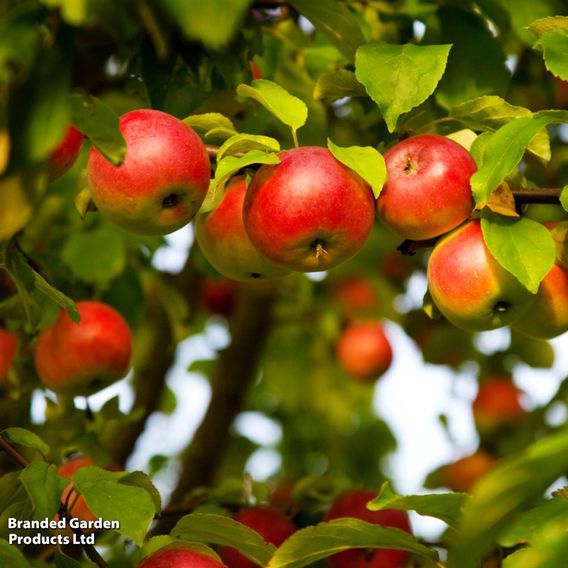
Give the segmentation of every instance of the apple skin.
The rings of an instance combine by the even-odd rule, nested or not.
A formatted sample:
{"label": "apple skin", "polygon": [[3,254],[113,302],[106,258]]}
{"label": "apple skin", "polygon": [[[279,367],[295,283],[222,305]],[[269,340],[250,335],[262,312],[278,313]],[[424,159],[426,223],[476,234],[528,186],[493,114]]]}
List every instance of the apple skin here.
{"label": "apple skin", "polygon": [[19,345],[19,339],[17,334],[13,332],[1,329],[0,330],[0,387],[7,387],[9,384],[9,378],[8,374],[17,353]]}
{"label": "apple skin", "polygon": [[[60,499],[62,504],[67,503],[70,507],[69,512],[72,516],[85,521],[95,520],[96,517],[87,506],[84,499],[81,495],[77,496],[73,489],[73,485],[71,482],[63,492]],[[74,473],[81,468],[91,466],[97,465],[89,456],[78,456],[67,461],[58,468],[58,473],[64,477],[71,479]]]}
{"label": "apple skin", "polygon": [[237,176],[231,180],[226,189],[222,199],[215,209],[210,212],[197,216],[195,223],[197,241],[204,255],[210,263],[219,273],[232,280],[243,281],[269,279],[285,276],[289,271],[273,264],[254,247],[245,230],[242,213],[247,189],[245,176]]}
{"label": "apple skin", "polygon": [[345,372],[354,378],[363,382],[372,382],[385,373],[391,365],[393,354],[390,342],[384,331],[382,323],[371,321],[350,324],[341,334],[336,349],[338,362]]}
{"label": "apple skin", "polygon": [[228,317],[232,314],[235,308],[237,299],[238,286],[233,280],[225,279],[215,280],[211,278],[204,278],[201,284],[200,295],[203,303],[208,310],[213,313]]}
{"label": "apple skin", "polygon": [[481,449],[472,454],[447,465],[442,470],[441,475],[442,483],[455,492],[470,492],[473,487],[477,482],[494,468],[495,463],[495,459]]}
{"label": "apple skin", "polygon": [[[367,509],[366,504],[378,495],[373,491],[354,490],[345,493],[338,498],[327,513],[324,521],[329,521],[337,518],[352,517],[366,522],[399,529],[412,534],[410,522],[406,511],[391,509],[384,509],[377,511],[371,511]],[[400,568],[404,566],[409,555],[406,551],[384,548],[375,549],[352,549],[331,556],[328,560],[333,568]]]}
{"label": "apple skin", "polygon": [[[278,547],[290,536],[298,529],[289,518],[275,508],[269,507],[256,506],[242,509],[235,517],[235,520],[252,529],[258,533],[264,540]],[[223,547],[219,552],[220,558],[231,568],[259,568],[256,564],[239,553],[236,549],[228,547]]]}
{"label": "apple skin", "polygon": [[34,355],[35,365],[41,381],[48,388],[57,393],[75,396],[87,396],[113,383],[125,376],[129,368],[131,353],[131,333],[127,323],[119,313],[108,305],[94,301],[84,301],[76,303],[81,319],[79,324],[74,323],[63,309],[54,324],[44,330],[39,336]]}
{"label": "apple skin", "polygon": [[119,166],[115,166],[105,159],[95,147],[91,148],[88,164],[89,185],[94,203],[103,215],[118,225],[131,232],[144,235],[160,235],[172,232],[184,226],[195,216],[208,190],[210,175],[210,161],[203,142],[193,130],[178,119],[161,111],[142,109],[129,112],[121,116],[119,124],[120,130],[127,144],[125,161]]}
{"label": "apple skin", "polygon": [[48,160],[48,181],[51,182],[59,178],[68,171],[78,158],[84,138],[83,134],[72,125],[68,124],[66,132],[62,140],[58,145],[51,153]]}
{"label": "apple skin", "polygon": [[274,165],[264,165],[259,169],[246,193],[243,216],[246,231],[253,245],[270,260],[290,270],[308,272],[328,270],[356,254],[366,241],[374,223],[374,199],[370,187],[354,172],[335,159],[328,149],[310,146],[283,151],[279,155],[281,163]]}
{"label": "apple skin", "polygon": [[348,276],[334,283],[332,289],[332,298],[339,306],[342,312],[348,319],[352,319],[362,314],[369,313],[376,309],[380,303],[377,294],[372,286],[364,279],[357,276]]}
{"label": "apple skin", "polygon": [[513,323],[521,317],[535,300],[536,296],[532,294],[511,274],[494,259],[484,241],[480,221],[475,219],[461,226],[438,242],[430,257],[427,270],[428,286],[432,299],[442,314],[455,326],[468,331],[477,332],[495,329]]}
{"label": "apple skin", "polygon": [[384,156],[387,170],[387,180],[377,200],[377,211],[380,221],[393,232],[406,239],[425,240],[441,235],[455,228],[469,217],[474,207],[470,184],[470,178],[476,170],[476,164],[468,151],[454,141],[439,135],[425,134],[409,138],[397,144],[387,151]]}
{"label": "apple skin", "polygon": [[562,266],[555,264],[541,282],[535,301],[524,315],[511,326],[514,330],[528,336],[544,339],[551,339],[568,331],[568,271]]}
{"label": "apple skin", "polygon": [[227,568],[224,564],[212,558],[194,550],[177,543],[173,543],[160,549],[146,557],[136,568]]}
{"label": "apple skin", "polygon": [[513,424],[523,419],[526,413],[521,403],[523,392],[512,382],[511,377],[503,376],[487,377],[480,383],[477,395],[473,402],[472,407],[475,422],[479,431],[488,434],[503,425]]}

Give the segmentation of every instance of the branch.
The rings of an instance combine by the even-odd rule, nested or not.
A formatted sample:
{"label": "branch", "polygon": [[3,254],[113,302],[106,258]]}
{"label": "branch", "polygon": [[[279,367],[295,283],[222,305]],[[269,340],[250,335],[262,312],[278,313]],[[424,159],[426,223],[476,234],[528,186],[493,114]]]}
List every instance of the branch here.
{"label": "branch", "polygon": [[[93,545],[85,543],[84,540],[85,533],[79,528],[71,528],[72,532],[79,537],[81,545],[87,556],[100,568],[109,568],[107,564]],[[23,469],[29,465],[30,461],[21,454],[0,434],[0,448],[14,459]],[[68,519],[72,516],[69,512],[65,504],[61,504],[59,515]]]}
{"label": "branch", "polygon": [[[169,502],[175,505],[183,502],[185,496],[194,488],[204,485],[211,485],[229,442],[230,429],[235,418],[241,409],[249,387],[255,380],[260,357],[272,323],[272,307],[277,295],[277,283],[265,283],[249,287],[243,286],[240,292],[237,307],[232,320],[231,332],[232,342],[219,356],[212,380],[212,397],[204,418],[196,432],[191,443],[181,456],[182,470],[178,484]],[[174,521],[168,518],[160,520],[154,532],[161,533],[169,531]]]}

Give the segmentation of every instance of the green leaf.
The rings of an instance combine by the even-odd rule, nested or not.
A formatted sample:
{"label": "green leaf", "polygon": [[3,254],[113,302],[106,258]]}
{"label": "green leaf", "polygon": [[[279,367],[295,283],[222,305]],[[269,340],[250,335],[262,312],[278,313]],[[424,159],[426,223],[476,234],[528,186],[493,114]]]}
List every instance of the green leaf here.
{"label": "green leaf", "polygon": [[185,516],[176,524],[170,534],[176,537],[180,537],[194,542],[207,543],[235,548],[242,554],[252,561],[261,566],[266,566],[276,547],[264,541],[258,533],[229,517],[215,514],[201,513],[194,513]]}
{"label": "green leaf", "polygon": [[568,16],[548,16],[550,17],[541,18],[531,23],[528,27],[529,30],[535,34],[537,38],[539,38],[546,33],[559,30],[568,30]]}
{"label": "green leaf", "polygon": [[[516,118],[534,115],[531,111],[523,107],[512,105],[500,97],[496,96],[482,96],[460,104],[451,109],[449,115],[468,127],[480,132],[494,131]],[[551,157],[549,135],[543,127],[532,139],[526,149],[545,162],[549,161]]]}
{"label": "green leaf", "polygon": [[[75,472],[72,479],[75,489],[83,496],[88,507],[96,516],[108,520],[117,520],[120,525],[118,532],[134,541],[138,546],[142,545],[144,538],[156,512],[156,507],[151,494],[144,488],[128,484],[128,474],[123,472],[119,473],[109,472],[97,467],[84,467]],[[127,483],[122,482],[122,478],[127,478]]]}
{"label": "green leaf", "polygon": [[541,224],[531,219],[499,215],[485,209],[482,213],[481,225],[484,239],[491,253],[500,264],[513,275],[533,294],[537,292],[541,281],[551,269],[555,259],[555,246],[549,230]]}
{"label": "green leaf", "polygon": [[[57,550],[55,554],[55,564],[56,568],[83,568],[85,564],[82,564],[78,561],[66,555],[59,550]],[[95,566],[91,563],[89,563],[88,566]]]}
{"label": "green leaf", "polygon": [[354,73],[345,69],[341,69],[334,72],[321,75],[317,80],[313,92],[314,99],[319,100],[333,101],[345,97],[364,96],[366,92],[364,87],[357,79]]}
{"label": "green leaf", "polygon": [[447,564],[448,568],[470,568],[477,567],[481,561],[495,545],[495,541],[515,520],[520,512],[532,503],[557,479],[565,473],[568,467],[568,431],[565,430],[548,436],[534,443],[518,454],[504,459],[490,472],[477,483],[471,498],[464,506],[464,512],[458,529],[452,538]]}
{"label": "green leaf", "polygon": [[129,473],[120,479],[121,484],[129,485],[135,487],[139,487],[145,490],[151,497],[157,514],[161,513],[161,498],[160,494],[148,476],[143,472],[139,471],[135,471]]}
{"label": "green leaf", "polygon": [[206,138],[213,137],[216,132],[221,132],[225,133],[229,136],[233,136],[237,132],[231,120],[222,114],[215,112],[211,112],[201,114],[191,115],[182,120],[184,123],[194,129],[198,132],[203,133]]}
{"label": "green leaf", "polygon": [[12,427],[3,430],[1,434],[5,439],[12,443],[38,450],[43,456],[47,455],[50,449],[48,445],[35,433],[20,427]]}
{"label": "green leaf", "polygon": [[289,3],[311,22],[315,28],[327,35],[329,39],[348,59],[353,60],[357,48],[366,41],[355,15],[345,5],[334,0],[319,0],[315,2],[311,0],[289,0]]}
{"label": "green leaf", "polygon": [[548,70],[556,76],[564,80],[568,80],[568,29],[562,29],[544,34],[535,45],[535,47],[542,47],[545,64]]}
{"label": "green leaf", "polygon": [[262,150],[274,152],[280,151],[280,143],[274,138],[268,136],[247,134],[236,134],[224,142],[218,150],[217,158],[218,162],[228,155],[233,155],[254,150]]}
{"label": "green leaf", "polygon": [[293,534],[284,544],[280,546],[268,564],[266,568],[301,568],[340,552],[353,548],[380,548],[385,547],[408,551],[429,560],[437,560],[437,552],[421,544],[411,535],[401,530],[368,523],[357,519],[343,518],[302,529]]}
{"label": "green leaf", "polygon": [[53,465],[37,461],[29,464],[20,474],[20,480],[29,496],[31,502],[33,506],[33,518],[37,520],[54,517],[58,511],[60,506],[60,498],[63,491],[69,483],[68,479],[63,478],[57,474],[57,468]]}
{"label": "green leaf", "polygon": [[530,337],[511,330],[511,340],[510,351],[516,354],[523,363],[534,368],[549,369],[553,367],[555,359],[555,351],[551,344],[546,340]]}
{"label": "green leaf", "polygon": [[375,198],[378,198],[385,182],[387,174],[385,162],[383,156],[374,148],[368,146],[364,147],[359,146],[343,147],[336,146],[329,138],[327,142],[328,148],[335,158],[346,166],[354,171],[364,179],[371,187]]}
{"label": "green leaf", "polygon": [[368,504],[368,508],[373,511],[388,508],[410,511],[416,511],[418,514],[437,518],[445,522],[452,527],[456,527],[461,510],[468,498],[468,494],[458,493],[452,493],[434,494],[402,496],[393,492],[388,482],[385,482],[382,486],[378,496]]}
{"label": "green leaf", "polygon": [[559,122],[568,122],[568,111],[542,111],[531,116],[518,118],[501,127],[492,135],[483,149],[481,160],[478,171],[472,176],[471,181],[472,190],[476,203],[480,206],[486,202],[493,191],[497,188],[519,163],[528,145],[541,129],[549,124]]}
{"label": "green leaf", "polygon": [[189,0],[161,0],[159,2],[170,16],[172,20],[188,38],[202,42],[208,47],[218,49],[226,46],[238,29],[252,0],[249,0]]}
{"label": "green leaf", "polygon": [[0,566],[12,568],[31,568],[31,566],[17,547],[9,544],[6,540],[0,538]]}
{"label": "green leaf", "polygon": [[242,84],[237,87],[237,95],[242,98],[251,98],[255,100],[263,106],[279,120],[291,128],[296,141],[296,131],[304,125],[307,119],[308,113],[307,106],[303,101],[289,93],[281,86],[271,81],[260,79],[252,82],[250,86]]}
{"label": "green leaf", "polygon": [[526,543],[533,544],[537,543],[543,526],[551,522],[561,522],[568,528],[568,500],[560,498],[556,498],[550,500],[539,506],[520,513],[513,521],[504,533],[500,535],[498,541],[500,546],[512,548],[518,544],[522,544]]}
{"label": "green leaf", "polygon": [[395,130],[398,117],[414,108],[426,100],[434,91],[444,73],[451,45],[418,46],[410,44],[402,45],[378,44],[367,44],[358,49],[356,59],[356,77],[365,87],[369,95],[378,105],[390,133]]}
{"label": "green leaf", "polygon": [[105,287],[114,278],[123,272],[125,267],[127,250],[123,233],[106,222],[93,231],[71,233],[64,245],[61,252],[61,257],[65,263],[82,282],[97,284],[101,287]]}
{"label": "green leaf", "polygon": [[568,185],[567,185],[563,187],[563,188],[560,195],[560,202],[562,206],[565,211],[568,211]]}
{"label": "green leaf", "polygon": [[111,163],[117,166],[123,162],[127,150],[126,143],[119,129],[119,117],[111,108],[98,98],[88,95],[74,94],[70,96],[71,118],[73,123]]}

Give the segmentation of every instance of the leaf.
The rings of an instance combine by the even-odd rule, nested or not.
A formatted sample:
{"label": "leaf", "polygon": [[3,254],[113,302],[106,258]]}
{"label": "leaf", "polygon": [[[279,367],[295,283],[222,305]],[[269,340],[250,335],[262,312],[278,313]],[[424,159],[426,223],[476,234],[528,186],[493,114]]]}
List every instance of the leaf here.
{"label": "leaf", "polygon": [[484,239],[491,253],[500,264],[513,275],[533,294],[537,292],[541,281],[552,267],[555,257],[555,246],[549,230],[541,224],[530,219],[506,217],[491,212],[486,209],[482,213],[481,225]]}
{"label": "leaf", "polygon": [[[55,564],[56,568],[83,568],[84,564],[82,564],[78,561],[66,555],[59,550],[56,550],[54,560],[55,558]],[[91,563],[89,563],[88,566],[95,566]]]}
{"label": "leaf", "polygon": [[103,156],[116,166],[120,165],[124,160],[127,150],[126,143],[119,129],[119,117],[111,108],[98,98],[88,95],[74,94],[70,96],[71,121],[92,143]]}
{"label": "leaf", "polygon": [[276,152],[280,151],[280,143],[274,138],[268,136],[247,134],[236,134],[224,142],[218,150],[217,159],[219,161],[223,159],[226,155],[233,155],[254,150],[262,150]]}
{"label": "leaf", "polygon": [[508,184],[503,182],[496,190],[492,192],[485,206],[493,212],[502,215],[512,217],[520,217],[516,210],[514,196]]}
{"label": "leaf", "polygon": [[237,95],[242,98],[251,98],[255,100],[263,106],[279,120],[291,128],[295,139],[296,131],[304,125],[307,119],[308,113],[306,104],[300,99],[292,95],[279,85],[273,82],[262,79],[252,81],[251,86],[242,84],[237,87]]}
{"label": "leaf", "polygon": [[534,368],[549,369],[554,365],[555,357],[555,351],[551,344],[546,340],[534,338],[512,331],[511,338],[510,351],[516,354],[522,362],[529,366]]}
{"label": "leaf", "polygon": [[31,463],[24,469],[20,472],[20,480],[25,488],[28,495],[33,506],[33,519],[40,520],[47,518],[53,518],[59,510],[61,494],[68,484],[68,480],[58,475],[56,467],[53,465],[36,461]]}
{"label": "leaf", "polygon": [[38,450],[43,456],[47,455],[50,449],[48,445],[35,433],[20,427],[12,427],[3,430],[1,434],[5,439],[12,443]]}
{"label": "leaf", "polygon": [[568,270],[568,222],[566,221],[554,223],[556,224],[549,229],[555,244],[556,252],[556,258],[555,262]]}
{"label": "leaf", "polygon": [[386,166],[383,156],[374,148],[368,146],[364,147],[359,146],[343,147],[336,146],[329,138],[327,142],[328,148],[335,158],[346,166],[354,171],[359,175],[371,186],[375,199],[379,196],[387,177]]}
{"label": "leaf", "polygon": [[261,566],[266,566],[273,554],[275,547],[271,544],[266,542],[258,533],[233,519],[222,515],[203,513],[192,513],[181,518],[171,532],[171,536],[180,537],[195,542],[233,547],[250,560]]}
{"label": "leaf", "polygon": [[170,16],[172,21],[177,25],[188,38],[200,41],[208,47],[215,49],[219,49],[227,45],[238,29],[252,0],[160,0],[159,2]]}
{"label": "leaf", "polygon": [[494,546],[496,538],[515,522],[519,512],[535,501],[556,479],[564,474],[568,467],[568,431],[565,430],[548,436],[532,444],[518,454],[504,459],[477,483],[471,498],[465,505],[463,514],[457,531],[452,537],[447,564],[448,568],[470,568],[477,567],[481,561]]}
{"label": "leaf", "polygon": [[528,27],[529,30],[535,34],[537,38],[539,38],[549,32],[561,30],[568,30],[568,16],[551,16],[549,17],[541,18],[531,23]]}
{"label": "leaf", "polygon": [[4,539],[0,539],[0,566],[12,568],[31,568],[31,566],[18,548],[10,544]]}
{"label": "leaf", "polygon": [[345,97],[364,96],[366,92],[364,87],[357,79],[353,72],[344,69],[340,69],[331,73],[323,74],[318,78],[314,87],[313,94],[314,99],[319,100],[333,101]]}
{"label": "leaf", "polygon": [[108,520],[118,521],[120,526],[118,532],[134,541],[138,546],[142,545],[144,538],[156,512],[156,507],[152,497],[146,489],[136,486],[121,482],[124,477],[128,478],[129,474],[110,472],[97,467],[88,466],[80,469],[75,472],[72,479],[75,489],[83,496],[88,507],[95,516]]}
{"label": "leaf", "polygon": [[530,116],[518,118],[501,127],[492,135],[484,146],[478,171],[474,173],[471,179],[472,192],[477,204],[482,204],[486,201],[493,190],[498,187],[517,165],[522,158],[528,144],[541,129],[551,123],[568,121],[568,111],[543,111]]}
{"label": "leaf", "polygon": [[451,46],[447,45],[428,46],[376,44],[367,44],[358,49],[356,57],[356,77],[365,87],[369,95],[378,105],[390,133],[395,130],[398,117],[414,108],[426,100],[434,91],[444,72]]}
{"label": "leaf", "polygon": [[373,511],[388,508],[410,511],[416,511],[418,514],[437,518],[445,522],[452,527],[456,526],[462,508],[469,496],[462,493],[450,493],[402,496],[393,492],[388,482],[384,482],[378,496],[368,504],[368,508]]}
{"label": "leaf", "polygon": [[366,41],[357,20],[354,15],[345,5],[334,0],[319,0],[315,2],[311,0],[290,0],[289,3],[311,22],[316,29],[327,35],[333,45],[350,60],[354,58],[357,48]]}
{"label": "leaf", "polygon": [[562,29],[544,34],[535,45],[535,47],[542,47],[545,64],[548,70],[556,76],[563,80],[568,80],[568,29]]}
{"label": "leaf", "polygon": [[473,130],[469,129],[461,129],[463,130],[456,131],[446,135],[447,138],[452,140],[458,143],[464,148],[469,151],[477,137],[477,134]]}
{"label": "leaf", "polygon": [[182,120],[184,123],[199,132],[203,133],[205,137],[210,137],[214,131],[221,131],[230,135],[238,134],[231,120],[222,114],[215,112],[210,112],[201,114],[191,115]]}
{"label": "leaf", "polygon": [[421,544],[411,535],[401,530],[368,523],[357,519],[343,518],[308,527],[298,531],[288,538],[278,549],[268,564],[266,568],[302,568],[337,553],[353,548],[381,548],[385,547],[408,551],[429,560],[437,560],[437,552]]}
{"label": "leaf", "polygon": [[129,485],[135,487],[139,487],[145,490],[151,497],[154,503],[154,506],[157,514],[161,514],[161,498],[160,494],[148,476],[144,472],[138,471],[133,471],[120,479],[121,484]]}
{"label": "leaf", "polygon": [[562,190],[560,196],[560,203],[565,211],[568,211],[568,185],[567,185],[562,188]]}

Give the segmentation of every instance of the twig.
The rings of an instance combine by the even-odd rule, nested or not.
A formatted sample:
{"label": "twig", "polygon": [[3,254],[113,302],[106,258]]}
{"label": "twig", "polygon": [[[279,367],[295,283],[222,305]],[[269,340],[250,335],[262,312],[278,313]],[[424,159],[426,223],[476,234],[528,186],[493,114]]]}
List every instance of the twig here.
{"label": "twig", "polygon": [[539,189],[523,189],[513,190],[513,195],[517,204],[539,203],[544,204],[559,204],[560,200],[561,189],[553,188],[541,188]]}
{"label": "twig", "polygon": [[7,454],[11,457],[21,466],[25,468],[29,463],[29,461],[9,443],[4,437],[0,435],[0,448]]}

